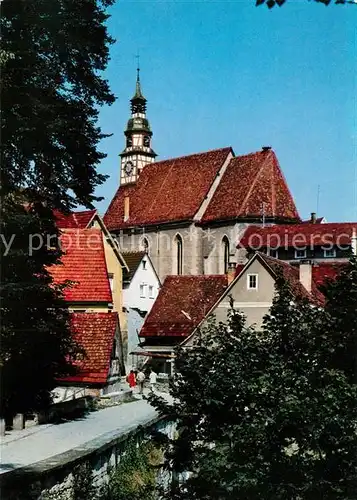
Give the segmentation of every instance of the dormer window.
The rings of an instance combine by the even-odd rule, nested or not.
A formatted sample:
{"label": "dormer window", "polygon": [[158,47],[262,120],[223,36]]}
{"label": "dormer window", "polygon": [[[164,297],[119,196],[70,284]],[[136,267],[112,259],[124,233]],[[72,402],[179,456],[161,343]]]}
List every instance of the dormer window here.
{"label": "dormer window", "polygon": [[308,256],[307,255],[306,249],[296,249],[295,252],[295,258],[298,259],[304,259]]}
{"label": "dormer window", "polygon": [[324,257],[327,258],[331,258],[336,257],[336,249],[332,248],[333,249],[324,249]]}

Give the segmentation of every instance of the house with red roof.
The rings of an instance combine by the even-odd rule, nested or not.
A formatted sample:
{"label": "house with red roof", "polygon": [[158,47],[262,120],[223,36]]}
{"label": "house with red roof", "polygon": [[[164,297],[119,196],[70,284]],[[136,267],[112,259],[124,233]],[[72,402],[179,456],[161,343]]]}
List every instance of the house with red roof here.
{"label": "house with red roof", "polygon": [[231,266],[227,275],[181,276],[168,276],[163,284],[158,297],[139,334],[144,352],[140,355],[150,357],[150,363],[155,363],[155,368],[170,373],[174,349],[178,344],[190,347],[209,317],[214,316],[217,322],[227,322],[227,317],[232,299],[234,306],[243,313],[249,326],[261,327],[264,316],[269,312],[275,293],[275,285],[277,277],[282,275],[289,284],[295,296],[304,298],[319,308],[324,305],[324,297],[314,280],[311,271],[311,266],[302,266],[298,268],[289,264],[261,253],[255,253],[245,265]]}
{"label": "house with red roof", "polygon": [[75,363],[77,370],[76,374],[59,380],[59,386],[54,390],[57,401],[62,401],[85,395],[104,395],[116,389],[121,376],[125,374],[122,343],[118,316],[118,312],[79,313],[75,312],[71,314],[71,327],[74,339],[85,351],[85,355]]}
{"label": "house with red roof", "polygon": [[122,252],[146,250],[150,257],[161,281],[168,275],[199,275],[225,274],[230,262],[237,262],[238,254],[236,244],[241,234],[249,224],[278,224],[299,222],[300,218],[275,152],[269,147],[264,147],[259,151],[239,156],[229,147],[158,161],[152,149],[152,133],[146,114],[146,100],[143,96],[140,81],[136,81],[136,92],[131,101],[131,114],[125,133],[125,147],[121,155],[120,184],[104,216],[104,223],[119,242]]}

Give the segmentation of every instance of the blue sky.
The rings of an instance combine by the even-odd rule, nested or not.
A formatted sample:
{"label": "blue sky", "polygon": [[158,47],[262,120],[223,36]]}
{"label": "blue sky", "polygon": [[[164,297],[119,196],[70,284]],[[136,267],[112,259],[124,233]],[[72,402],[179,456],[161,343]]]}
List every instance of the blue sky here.
{"label": "blue sky", "polygon": [[129,100],[134,91],[136,72],[136,54],[139,49],[141,57],[141,79],[144,94],[148,100],[148,115],[153,131],[153,147],[161,159],[232,145],[236,155],[257,151],[264,145],[271,145],[276,152],[301,216],[306,217],[316,209],[330,221],[357,221],[357,130],[356,126],[357,66],[357,6],[325,6],[304,0],[288,0],[286,6],[269,10],[264,6],[256,8],[253,0],[227,1],[137,1],[120,0],[110,10],[109,31],[117,41],[111,48],[111,59],[106,74],[117,100],[114,105],[101,109],[100,124],[104,132],[114,134],[102,142],[102,149],[108,156],[101,164],[100,171],[110,176],[106,183],[97,189],[97,194],[106,198],[97,207],[104,213],[119,184],[119,154],[125,145],[123,133],[129,114]]}

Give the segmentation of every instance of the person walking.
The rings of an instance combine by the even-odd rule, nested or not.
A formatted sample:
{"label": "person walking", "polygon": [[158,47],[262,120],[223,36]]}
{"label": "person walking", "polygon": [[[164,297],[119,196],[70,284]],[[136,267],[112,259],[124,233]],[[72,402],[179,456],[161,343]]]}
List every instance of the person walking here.
{"label": "person walking", "polygon": [[151,391],[154,392],[156,383],[157,381],[157,376],[156,372],[153,371],[153,369],[151,369],[149,377]]}
{"label": "person walking", "polygon": [[145,379],[145,375],[142,370],[139,369],[136,379],[139,387],[139,394],[143,394],[144,384]]}
{"label": "person walking", "polygon": [[126,378],[127,383],[128,383],[130,388],[133,389],[136,385],[136,379],[135,375],[134,370],[130,370],[130,372]]}

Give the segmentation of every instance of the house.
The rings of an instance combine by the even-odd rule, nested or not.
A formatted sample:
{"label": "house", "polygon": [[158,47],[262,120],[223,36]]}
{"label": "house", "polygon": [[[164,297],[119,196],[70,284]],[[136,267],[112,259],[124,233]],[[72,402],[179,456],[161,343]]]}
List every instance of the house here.
{"label": "house", "polygon": [[[102,219],[96,210],[89,210],[85,211],[72,212],[65,214],[56,211],[55,215],[58,228],[62,231],[78,231],[94,229],[100,232],[103,242],[103,246],[105,259],[112,296],[113,310],[118,312],[119,316],[120,324],[124,324],[125,319],[123,313],[122,293],[123,281],[123,272],[128,270],[126,263],[121,253],[117,242],[112,237],[105,225]],[[80,248],[76,250],[76,259],[81,260]],[[86,255],[85,258],[90,264],[89,255]],[[101,244],[98,252],[102,255]],[[87,240],[88,238],[91,233],[87,233]],[[74,255],[68,258],[74,259]],[[87,271],[91,272],[89,267]],[[84,251],[88,252],[89,248]],[[96,238],[93,236],[93,240]]]}
{"label": "house", "polygon": [[317,264],[337,262],[346,262],[352,252],[357,254],[357,222],[353,223],[307,223],[290,225],[275,225],[263,227],[259,226],[249,226],[244,233],[238,244],[241,253],[245,255],[257,251],[263,252],[272,257],[295,264],[303,260],[310,260]]}
{"label": "house", "polygon": [[144,352],[139,354],[146,356],[154,360],[155,368],[160,372],[171,374],[171,360],[173,349],[191,334],[202,321],[207,313],[222,295],[227,286],[227,275],[221,275],[183,276],[167,276],[159,292],[158,296],[141,329],[139,335]]}
{"label": "house", "polygon": [[139,365],[138,358],[130,353],[138,350],[139,339],[138,334],[142,326],[145,317],[151,309],[154,303],[160,288],[161,284],[150,258],[146,252],[131,252],[123,253],[123,257],[127,264],[129,270],[124,273],[123,294],[123,305],[127,323],[123,325],[123,335],[127,337],[127,341],[126,364],[128,368]]}
{"label": "house", "polygon": [[[295,295],[306,298],[313,304],[320,306],[324,304],[324,297],[313,280],[311,264],[301,264],[300,268],[295,267],[286,262],[280,261],[257,252],[246,264],[235,267],[231,266],[227,275],[199,276],[169,276],[165,280],[150,314],[146,318],[139,335],[143,342],[142,344],[147,356],[163,352],[169,360],[172,356],[174,348],[179,344],[186,346],[190,346],[209,317],[214,316],[218,322],[226,322],[231,300],[233,299],[234,307],[240,310],[246,317],[247,325],[255,325],[258,329],[262,324],[263,318],[269,312],[275,293],[276,276],[283,275],[290,285]],[[168,366],[161,359],[161,365],[168,371]]]}
{"label": "house", "polygon": [[125,374],[122,343],[117,312],[99,312],[83,313],[73,312],[71,316],[71,328],[74,339],[85,351],[85,356],[75,364],[78,371],[75,375],[58,380],[60,385],[54,390],[56,401],[64,401],[86,395],[100,396],[117,390],[120,384],[120,377]]}
{"label": "house", "polygon": [[146,100],[142,93],[140,80],[137,80],[135,94],[131,101],[131,114],[125,132],[125,147],[121,154],[120,185],[105,214],[104,221],[108,229],[118,241],[122,251],[147,251],[161,281],[168,275],[202,275],[223,274],[227,271],[229,262],[236,262],[239,256],[236,244],[241,234],[249,224],[279,224],[300,222],[299,215],[275,153],[269,146],[265,146],[259,151],[239,156],[229,147],[158,161],[152,147],[152,132],[146,114]]}

